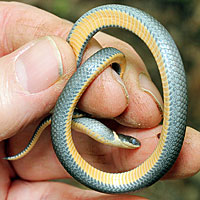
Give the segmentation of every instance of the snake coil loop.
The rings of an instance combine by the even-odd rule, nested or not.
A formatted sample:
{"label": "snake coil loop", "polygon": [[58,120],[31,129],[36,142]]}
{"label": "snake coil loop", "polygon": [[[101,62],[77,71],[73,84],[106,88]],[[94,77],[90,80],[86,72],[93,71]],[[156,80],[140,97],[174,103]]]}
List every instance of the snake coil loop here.
{"label": "snake coil loop", "polygon": [[184,69],[180,55],[172,38],[163,26],[152,17],[140,10],[131,7],[119,5],[106,5],[92,9],[82,16],[74,25],[67,39],[74,51],[77,61],[77,67],[79,67],[85,47],[92,36],[97,32],[105,28],[114,27],[129,30],[141,38],[152,52],[158,66],[162,81],[164,100],[164,115],[163,126],[159,143],[152,155],[143,163],[136,168],[126,172],[120,173],[109,173],[103,172],[93,167],[83,159],[77,151],[74,145],[71,134],[71,127],[73,111],[80,97],[87,87],[100,72],[104,70],[106,65],[116,59],[121,60],[118,57],[120,53],[116,50],[112,49],[103,49],[92,57],[84,64],[79,68],[66,85],[56,104],[52,120],[52,140],[54,149],[58,158],[66,170],[77,180],[87,186],[98,191],[108,193],[120,193],[134,191],[149,186],[158,180],[171,168],[178,156],[183,142],[186,124],[187,100],[186,82]]}

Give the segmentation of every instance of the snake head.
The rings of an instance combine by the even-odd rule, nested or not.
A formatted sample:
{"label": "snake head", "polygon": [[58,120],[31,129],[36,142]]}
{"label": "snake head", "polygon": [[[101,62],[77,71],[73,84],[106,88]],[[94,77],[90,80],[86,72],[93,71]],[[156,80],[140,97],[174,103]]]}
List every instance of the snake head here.
{"label": "snake head", "polygon": [[133,149],[139,148],[141,146],[141,142],[137,139],[131,136],[126,135],[118,133],[117,133],[119,140],[123,143],[124,147],[124,148]]}

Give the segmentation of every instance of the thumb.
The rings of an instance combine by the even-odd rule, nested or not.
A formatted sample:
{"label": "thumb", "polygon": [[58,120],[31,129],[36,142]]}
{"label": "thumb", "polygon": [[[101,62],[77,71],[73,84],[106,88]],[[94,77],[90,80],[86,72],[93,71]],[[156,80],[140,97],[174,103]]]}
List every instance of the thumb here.
{"label": "thumb", "polygon": [[62,89],[66,82],[71,76],[75,70],[75,58],[70,46],[65,41],[60,38],[54,37],[46,37],[30,42],[8,55],[0,58],[0,125],[0,141],[10,137],[17,131],[25,126],[33,120],[40,117],[52,109]]}

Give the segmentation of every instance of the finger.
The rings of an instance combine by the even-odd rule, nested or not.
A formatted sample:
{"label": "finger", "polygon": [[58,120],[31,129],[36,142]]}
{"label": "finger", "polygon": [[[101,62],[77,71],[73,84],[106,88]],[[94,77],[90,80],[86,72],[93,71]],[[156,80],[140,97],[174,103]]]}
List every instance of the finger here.
{"label": "finger", "polygon": [[[122,127],[114,128],[117,132],[133,136],[134,137],[141,141],[141,147],[136,150],[131,150],[116,148],[101,144],[83,134],[76,132],[73,133],[73,138],[76,147],[84,159],[92,165],[97,168],[107,172],[120,172],[130,170],[136,167],[149,157],[153,152],[159,140],[159,135],[161,132],[161,127],[162,126],[150,129],[135,129]],[[12,164],[18,176],[26,180],[46,180],[60,178],[66,178],[70,176],[68,175],[56,157],[52,147],[50,136],[47,129],[36,146],[27,156],[20,160],[12,161]],[[179,157],[171,171],[166,176],[166,178],[181,178],[193,175],[199,171],[200,167],[200,163],[198,159],[196,159],[200,149],[199,140],[200,142],[200,133],[190,128],[187,128],[184,144]],[[15,136],[10,142],[9,151],[12,155],[18,153],[26,146],[28,141],[27,134],[29,130],[25,130],[27,131]]]}
{"label": "finger", "polygon": [[104,33],[99,33],[95,37],[102,46],[103,47],[114,47],[120,50],[125,54],[126,58],[127,65],[123,81],[124,81],[127,90],[129,95],[129,103],[127,109],[120,116],[116,118],[117,121],[126,126],[138,128],[147,128],[154,127],[159,124],[162,118],[163,103],[162,98],[158,90],[153,83],[147,70],[145,65],[140,57],[132,47],[126,43]]}
{"label": "finger", "polygon": [[83,190],[63,183],[47,182],[34,182],[18,181],[14,181],[11,186],[8,195],[8,200],[28,200],[26,199],[33,200],[45,199],[52,200],[54,199],[59,200],[68,199],[73,200],[77,199],[84,200],[98,200],[102,199],[109,200],[141,200],[145,200],[145,198],[136,196],[124,195],[108,195],[89,190]]}
{"label": "finger", "polygon": [[68,21],[65,21],[59,18],[52,14],[45,11],[29,5],[17,2],[0,2],[0,24],[1,30],[0,45],[1,47],[0,52],[0,56],[6,55],[10,53],[27,43],[38,38],[49,35],[53,35],[58,36],[65,39],[72,27],[72,23]]}
{"label": "finger", "polygon": [[54,37],[45,37],[40,39],[30,42],[8,55],[0,58],[0,74],[1,86],[0,90],[1,94],[0,99],[0,115],[2,116],[0,119],[0,141],[9,137],[10,137],[20,129],[26,126],[27,124],[48,112],[54,105],[64,85],[74,72],[75,70],[75,58],[70,46],[60,38]]}
{"label": "finger", "polygon": [[[129,105],[124,114],[117,120],[122,123],[130,126],[139,127],[152,127],[158,124],[161,120],[161,116],[160,109],[158,105],[162,105],[162,101],[157,89],[155,87],[151,80],[143,63],[135,51],[127,44],[119,40],[101,33],[95,37],[103,47],[108,46],[113,46],[123,51],[126,55],[129,66],[128,66],[126,86],[130,97],[129,100]],[[0,40],[0,45],[3,46],[1,55],[5,55],[18,48],[25,43],[36,38],[46,35],[55,35],[64,38],[66,38],[72,26],[70,22],[61,19],[51,14],[36,8],[27,5],[16,3],[1,3],[1,18],[0,26],[3,26],[3,36]],[[96,80],[93,85],[87,91],[79,105],[84,110],[95,115],[112,118],[117,116],[123,112],[127,106],[126,91],[119,77],[111,70],[109,69],[104,72],[105,75]],[[88,49],[93,48],[93,44]]]}
{"label": "finger", "polygon": [[199,158],[200,146],[200,132],[192,128],[188,127],[187,128],[183,146],[179,156],[175,164],[169,172],[165,175],[164,179],[177,179],[184,178],[192,176],[196,174],[200,171],[200,159],[197,158]]}
{"label": "finger", "polygon": [[[124,149],[119,151],[119,155],[115,155],[115,163],[118,163],[118,168],[120,168],[124,171],[129,170],[137,166],[146,160],[153,152],[158,143],[161,131],[161,126],[151,129],[147,129],[146,131],[142,130],[136,130],[136,132],[129,128],[118,128],[117,131],[121,133],[130,134],[136,133],[133,135],[141,141],[141,148],[134,152],[128,152]],[[189,177],[194,175],[200,171],[200,160],[195,158],[199,157],[198,156],[200,151],[200,133],[194,129],[187,127],[186,130],[184,141],[181,151],[178,158],[175,163],[171,170],[165,175],[164,179],[177,179]]]}
{"label": "finger", "polygon": [[[82,110],[95,116],[97,116],[105,118],[111,118],[119,115],[124,111],[127,106],[128,100],[127,98],[128,94],[125,86],[119,75],[110,67],[106,69],[105,68],[104,72],[99,75],[88,88],[83,95],[80,100],[78,104],[78,107]],[[100,44],[95,40],[91,40],[88,45],[86,49],[83,57],[83,61],[84,61],[97,51],[102,48]],[[116,102],[116,98],[118,99]]]}

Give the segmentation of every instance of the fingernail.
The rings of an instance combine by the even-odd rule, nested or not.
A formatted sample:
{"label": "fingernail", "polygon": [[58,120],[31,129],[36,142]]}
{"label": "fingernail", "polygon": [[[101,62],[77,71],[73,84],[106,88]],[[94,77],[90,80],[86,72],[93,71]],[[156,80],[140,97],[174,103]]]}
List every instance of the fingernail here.
{"label": "fingernail", "polygon": [[30,93],[37,93],[42,91],[48,88],[56,82],[63,73],[63,67],[62,62],[61,55],[54,41],[51,37],[48,36],[28,44],[25,48],[21,50],[19,55],[16,60],[16,73],[17,79],[23,88]]}
{"label": "fingernail", "polygon": [[113,70],[111,70],[112,75],[113,79],[117,81],[120,85],[123,90],[124,94],[126,98],[127,104],[128,106],[129,100],[129,96],[128,92],[124,83],[118,74]]}
{"label": "fingernail", "polygon": [[163,113],[163,101],[161,96],[158,90],[154,84],[151,80],[149,76],[144,73],[140,73],[139,76],[139,80],[140,88],[151,96],[154,100],[157,105],[159,110],[160,110],[161,113]]}

